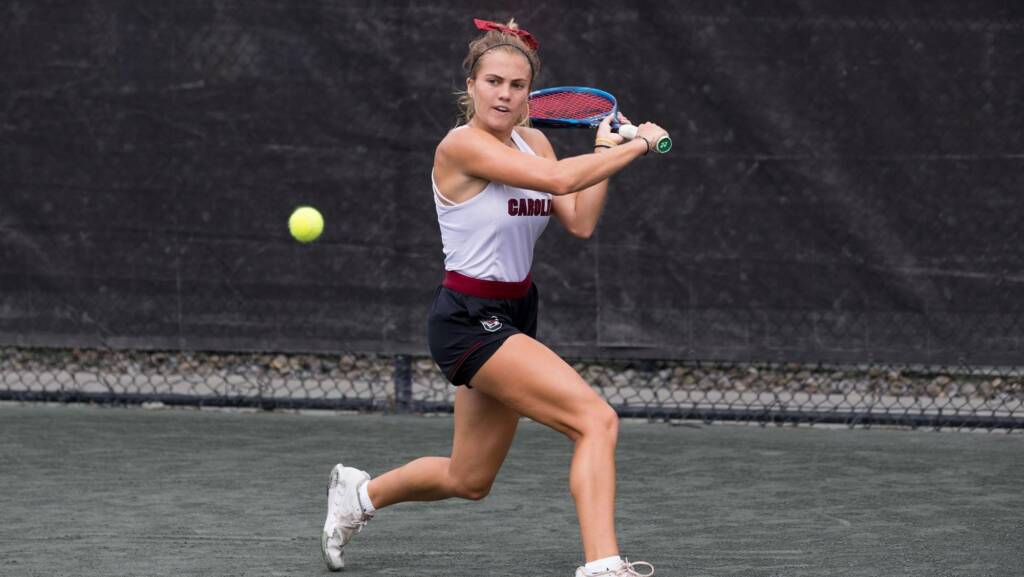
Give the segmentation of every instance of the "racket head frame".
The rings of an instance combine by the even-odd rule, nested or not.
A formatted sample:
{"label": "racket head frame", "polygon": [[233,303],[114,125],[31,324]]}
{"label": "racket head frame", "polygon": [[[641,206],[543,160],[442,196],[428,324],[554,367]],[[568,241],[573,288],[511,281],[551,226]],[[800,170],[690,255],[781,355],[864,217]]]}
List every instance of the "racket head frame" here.
{"label": "racket head frame", "polygon": [[607,115],[612,115],[612,128],[617,129],[619,125],[617,99],[611,94],[603,90],[589,87],[577,86],[561,86],[542,89],[531,92],[528,96],[528,100],[546,95],[560,93],[591,94],[605,99],[611,102],[612,106],[611,112],[580,119],[569,119],[563,118],[555,119],[530,117],[531,124],[535,126],[592,128],[598,126]]}

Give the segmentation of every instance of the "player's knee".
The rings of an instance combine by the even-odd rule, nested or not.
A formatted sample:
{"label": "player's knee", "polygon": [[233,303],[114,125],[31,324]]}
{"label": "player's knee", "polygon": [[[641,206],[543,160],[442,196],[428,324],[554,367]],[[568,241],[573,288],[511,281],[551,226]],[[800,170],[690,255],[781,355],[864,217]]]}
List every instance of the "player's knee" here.
{"label": "player's knee", "polygon": [[462,489],[461,497],[468,500],[478,501],[487,497],[491,489],[491,485],[481,485],[479,486],[467,486]]}
{"label": "player's knee", "polygon": [[486,480],[460,479],[455,481],[455,492],[457,496],[464,499],[476,501],[484,499],[490,492],[493,482]]}
{"label": "player's knee", "polygon": [[616,412],[608,403],[603,401],[596,402],[592,408],[586,412],[583,436],[598,437],[605,440],[613,442],[617,441],[619,426],[619,418]]}
{"label": "player's knee", "polygon": [[605,402],[605,408],[601,415],[601,425],[604,429],[606,433],[612,441],[616,441],[618,436],[620,419],[615,410]]}

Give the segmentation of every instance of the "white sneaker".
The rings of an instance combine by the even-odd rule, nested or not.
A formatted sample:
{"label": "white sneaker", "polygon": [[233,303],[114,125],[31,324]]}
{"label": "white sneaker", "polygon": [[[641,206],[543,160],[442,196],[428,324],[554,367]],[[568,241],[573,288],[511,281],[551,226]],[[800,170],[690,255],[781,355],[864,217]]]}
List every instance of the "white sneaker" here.
{"label": "white sneaker", "polygon": [[321,539],[322,553],[325,562],[330,570],[337,571],[345,566],[343,548],[354,535],[359,532],[373,516],[363,512],[358,495],[358,488],[370,479],[370,474],[355,468],[345,467],[340,462],[331,471],[328,489],[328,511]]}
{"label": "white sneaker", "polygon": [[[654,575],[654,569],[652,565],[644,561],[640,561],[635,563],[631,563],[623,557],[621,566],[617,568],[612,569],[591,575],[586,573],[583,567],[578,567],[575,573],[575,577],[649,577]],[[651,571],[642,573],[637,570],[645,567]]]}

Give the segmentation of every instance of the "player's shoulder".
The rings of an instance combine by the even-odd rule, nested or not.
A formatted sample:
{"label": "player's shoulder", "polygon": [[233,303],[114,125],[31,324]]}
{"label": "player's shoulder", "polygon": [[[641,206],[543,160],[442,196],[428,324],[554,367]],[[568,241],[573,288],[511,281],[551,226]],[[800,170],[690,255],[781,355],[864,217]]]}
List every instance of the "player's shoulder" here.
{"label": "player's shoulder", "polygon": [[474,134],[475,130],[467,125],[460,125],[450,129],[438,144],[435,151],[435,155],[440,155],[457,154],[464,146],[472,146],[472,143],[479,135]]}
{"label": "player's shoulder", "polygon": [[514,128],[519,135],[530,144],[533,142],[547,142],[547,136],[540,130],[532,127],[524,126],[518,126]]}
{"label": "player's shoulder", "polygon": [[441,140],[441,144],[452,141],[454,139],[464,138],[466,136],[472,134],[472,131],[468,125],[464,124],[461,124],[449,130]]}
{"label": "player's shoulder", "polygon": [[546,156],[553,154],[553,149],[545,134],[540,130],[532,127],[518,126],[514,128],[521,138],[537,153]]}
{"label": "player's shoulder", "polygon": [[483,139],[494,139],[485,132],[467,124],[462,124],[449,130],[439,144],[439,146],[445,145],[449,145],[468,142],[473,143]]}

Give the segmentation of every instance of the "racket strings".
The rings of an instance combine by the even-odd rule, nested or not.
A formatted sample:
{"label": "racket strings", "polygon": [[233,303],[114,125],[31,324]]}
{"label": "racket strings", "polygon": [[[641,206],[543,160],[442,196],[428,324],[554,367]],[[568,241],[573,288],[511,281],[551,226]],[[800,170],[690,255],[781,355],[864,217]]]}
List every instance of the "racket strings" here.
{"label": "racket strings", "polygon": [[593,94],[564,92],[544,95],[530,99],[530,117],[536,119],[564,119],[581,120],[606,116],[613,111],[613,103],[605,98]]}

